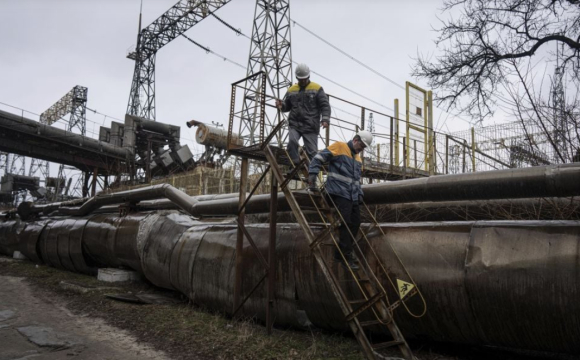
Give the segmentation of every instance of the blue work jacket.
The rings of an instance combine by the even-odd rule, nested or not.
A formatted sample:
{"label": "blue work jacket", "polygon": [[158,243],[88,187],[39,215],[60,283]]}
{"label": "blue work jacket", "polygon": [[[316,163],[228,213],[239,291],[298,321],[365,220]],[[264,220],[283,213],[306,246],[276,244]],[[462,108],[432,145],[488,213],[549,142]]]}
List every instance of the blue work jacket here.
{"label": "blue work jacket", "polygon": [[359,198],[363,193],[360,182],[362,171],[362,162],[359,154],[355,154],[352,141],[347,143],[341,142],[336,142],[332,144],[327,148],[319,152],[312,160],[309,169],[309,174],[318,174],[323,164],[328,162],[328,176],[326,182],[326,189],[328,193],[348,199],[354,202],[358,202]]}

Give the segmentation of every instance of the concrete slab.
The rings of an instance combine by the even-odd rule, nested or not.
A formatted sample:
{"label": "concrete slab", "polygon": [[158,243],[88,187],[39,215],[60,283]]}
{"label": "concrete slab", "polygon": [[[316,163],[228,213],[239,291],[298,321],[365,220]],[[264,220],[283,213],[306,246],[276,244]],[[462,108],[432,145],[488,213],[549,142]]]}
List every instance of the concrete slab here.
{"label": "concrete slab", "polygon": [[34,344],[28,341],[26,337],[23,336],[13,329],[4,329],[0,331],[0,360],[11,360],[25,358],[32,355],[37,355],[41,353],[43,349],[40,349]]}
{"label": "concrete slab", "polygon": [[121,269],[107,268],[98,269],[98,274],[97,279],[101,281],[108,282],[115,282],[136,281],[141,281],[141,275],[135,271]]}
{"label": "concrete slab", "polygon": [[111,360],[170,360],[166,355],[138,342],[136,338],[126,331],[107,325],[103,320],[72,313],[66,309],[66,302],[50,293],[38,288],[32,288],[23,278],[0,275],[0,310],[6,320],[0,323],[0,360],[22,360],[26,359],[59,360],[67,359],[84,360],[104,359]]}
{"label": "concrete slab", "polygon": [[15,312],[11,310],[7,309],[9,310],[0,310],[0,322],[7,320],[15,316]]}
{"label": "concrete slab", "polygon": [[13,255],[13,259],[20,260],[28,260],[28,259],[25,255],[18,251],[14,251]]}
{"label": "concrete slab", "polygon": [[58,332],[49,327],[35,326],[26,326],[17,328],[18,332],[28,338],[29,341],[40,347],[48,347],[58,349],[65,349],[78,344],[80,342],[68,334]]}

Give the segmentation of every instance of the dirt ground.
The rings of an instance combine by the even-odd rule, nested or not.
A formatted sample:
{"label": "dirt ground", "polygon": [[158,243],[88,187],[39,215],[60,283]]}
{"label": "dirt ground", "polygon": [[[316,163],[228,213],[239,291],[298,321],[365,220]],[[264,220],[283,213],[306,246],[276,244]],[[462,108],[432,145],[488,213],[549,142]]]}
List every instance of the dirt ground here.
{"label": "dirt ground", "polygon": [[61,300],[42,291],[33,291],[32,286],[21,277],[0,276],[0,360],[17,359],[60,359],[73,356],[78,359],[124,359],[128,360],[147,359],[169,359],[163,352],[155,350],[146,344],[139,343],[135,337],[126,331],[110,326],[102,319],[73,314],[66,308]]}
{"label": "dirt ground", "polygon": [[[219,314],[210,313],[188,303],[182,295],[153,287],[145,282],[114,284],[100,282],[93,277],[68,272],[0,256],[0,360],[17,359],[173,359],[179,360],[222,359],[364,359],[357,343],[349,334],[330,334],[314,329],[309,332],[275,328],[273,335],[268,336],[264,327],[250,320],[234,321]],[[566,356],[516,353],[493,348],[422,343],[410,343],[415,355],[421,360],[479,360],[490,359],[519,360],[530,359],[537,360],[572,359]],[[116,301],[104,295],[121,293],[127,295],[150,294],[164,301],[154,304],[141,304]],[[391,360],[401,356],[394,350]]]}

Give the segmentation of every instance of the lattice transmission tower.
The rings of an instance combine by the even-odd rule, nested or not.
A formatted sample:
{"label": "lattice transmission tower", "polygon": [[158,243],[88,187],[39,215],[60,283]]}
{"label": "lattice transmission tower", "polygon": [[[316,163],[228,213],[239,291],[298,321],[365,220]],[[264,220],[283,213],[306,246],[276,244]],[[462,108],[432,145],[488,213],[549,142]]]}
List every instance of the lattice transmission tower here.
{"label": "lattice transmission tower", "polygon": [[[70,114],[66,127],[66,131],[75,132],[79,133],[84,136],[86,135],[86,107],[88,91],[87,87],[77,85],[47,110],[41,114],[39,122],[42,124],[51,125],[58,121],[68,114]],[[29,170],[29,176],[33,176],[40,172],[40,179],[45,181],[45,186],[48,186],[49,168],[49,161],[36,159],[32,158]],[[61,191],[65,175],[65,165],[61,164],[59,168],[55,190],[55,196]]]}
{"label": "lattice transmission tower", "polygon": [[181,0],[147,27],[141,30],[141,14],[139,18],[139,32],[135,50],[126,56],[135,61],[134,73],[127,110],[128,114],[154,120],[156,115],[155,100],[155,64],[156,54],[161,48],[186,31],[213,12],[226,4],[231,0]]}
{"label": "lattice transmission tower", "polygon": [[[88,88],[77,85],[47,110],[40,115],[39,122],[42,124],[51,125],[59,120],[68,114],[71,114],[66,128],[67,132],[75,129],[84,136],[86,133],[86,107]],[[33,176],[40,173],[40,180],[46,180],[49,176],[49,162],[42,160],[32,158],[29,170],[29,176]]]}
{"label": "lattice transmission tower", "polygon": [[[277,111],[267,112],[263,106],[263,102],[277,98],[281,98],[292,82],[292,65],[291,46],[290,13],[289,0],[257,0],[255,11],[247,71],[247,77],[263,72],[266,76],[254,76],[247,79],[244,93],[239,133],[245,141],[245,145],[249,146],[263,141],[265,130],[270,129],[281,121],[282,115]],[[266,129],[260,129],[258,119],[260,115],[260,111],[264,111],[266,125]],[[283,141],[285,133],[281,132],[277,140],[280,145]],[[265,88],[265,92],[261,91]]]}
{"label": "lattice transmission tower", "polygon": [[[557,47],[556,65],[552,82],[552,96],[553,114],[554,136],[554,145],[560,149],[560,154],[564,154],[564,159],[568,160],[569,155],[568,146],[568,125],[565,108],[566,106],[563,79],[565,71],[565,67],[564,62],[561,62],[561,57],[564,50],[560,51],[560,47]],[[556,162],[558,162],[558,158],[555,158]]]}

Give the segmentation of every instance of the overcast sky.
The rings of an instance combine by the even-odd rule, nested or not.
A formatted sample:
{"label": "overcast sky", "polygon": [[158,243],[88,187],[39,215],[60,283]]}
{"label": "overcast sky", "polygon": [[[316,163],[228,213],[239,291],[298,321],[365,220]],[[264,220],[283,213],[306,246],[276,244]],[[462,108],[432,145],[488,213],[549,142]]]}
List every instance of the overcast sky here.
{"label": "overcast sky", "polygon": [[[126,56],[128,49],[136,43],[140,0],[0,0],[0,102],[40,114],[52,105],[76,85],[88,87],[88,107],[102,114],[87,112],[87,131],[97,133],[100,125],[109,125],[112,117],[122,120],[126,111],[134,65]],[[436,0],[401,1],[397,0],[291,0],[291,17],[299,23],[403,87],[406,80],[425,86],[410,77],[412,63],[418,52],[427,53],[435,51],[433,40],[436,35],[432,28],[439,26],[441,2]],[[245,70],[206,52],[182,38],[177,38],[158,52],[156,64],[156,120],[182,126],[183,141],[199,153],[202,148],[193,143],[195,131],[182,125],[190,119],[227,124],[231,83],[245,77]],[[321,84],[326,92],[392,115],[394,98],[405,99],[404,90],[357,64],[297,26],[291,28],[292,56],[294,61],[306,63],[315,71],[375,102],[359,97],[313,74],[311,79]],[[237,35],[212,17],[208,17],[185,33],[189,37],[234,61],[246,66],[250,43],[248,39]],[[255,6],[255,0],[233,0],[216,13],[226,21],[250,36]],[[143,27],[148,25],[178,1],[176,0],[143,0]],[[450,116],[442,130],[460,130],[470,127],[468,123]],[[434,118],[438,128],[448,116],[436,108]],[[15,112],[20,111],[0,104],[0,109]],[[38,119],[33,114],[26,114],[29,118]],[[376,132],[381,130],[378,122]]]}

